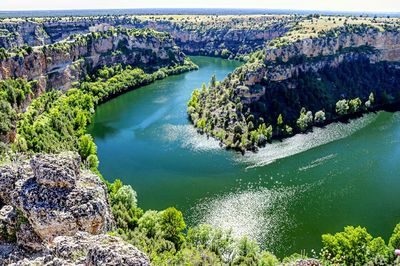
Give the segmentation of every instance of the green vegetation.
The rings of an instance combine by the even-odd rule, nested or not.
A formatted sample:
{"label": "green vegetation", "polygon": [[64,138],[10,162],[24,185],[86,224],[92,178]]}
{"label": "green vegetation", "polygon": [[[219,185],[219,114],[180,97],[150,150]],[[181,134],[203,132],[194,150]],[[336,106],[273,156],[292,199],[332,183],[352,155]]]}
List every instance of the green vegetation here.
{"label": "green vegetation", "polygon": [[112,210],[117,222],[118,229],[110,234],[119,236],[148,254],[153,265],[277,265],[281,263],[292,263],[299,260],[313,259],[319,261],[325,265],[386,265],[393,264],[395,260],[394,249],[400,247],[400,224],[397,224],[387,246],[381,237],[373,238],[365,228],[348,226],[344,228],[344,232],[323,235],[321,252],[310,257],[305,254],[294,254],[281,260],[267,251],[261,249],[257,243],[246,237],[235,237],[230,230],[223,230],[204,224],[195,227],[187,228],[182,213],[174,208],[169,208],[162,211],[156,211],[152,210],[144,211],[137,206],[136,193],[130,186],[123,185],[119,179],[108,185]]}
{"label": "green vegetation", "polygon": [[162,68],[151,74],[147,74],[143,70],[135,68],[118,66],[112,67],[104,67],[98,71],[99,77],[95,74],[91,80],[83,82],[73,89],[69,90],[64,94],[59,91],[54,91],[48,92],[33,101],[25,113],[21,114],[17,124],[17,134],[14,149],[20,151],[47,152],[53,153],[65,150],[73,150],[78,151],[84,160],[90,158],[91,163],[88,165],[97,165],[97,158],[94,157],[96,152],[95,145],[89,136],[85,135],[86,128],[97,105],[113,96],[164,77],[184,72],[189,70],[196,69],[195,65],[187,59],[183,65],[174,67]]}
{"label": "green vegetation", "polygon": [[[275,138],[279,139],[300,132],[306,132],[313,126],[320,126],[338,119],[347,119],[398,101],[400,97],[398,86],[400,71],[395,63],[381,62],[371,64],[369,60],[361,56],[344,61],[333,68],[328,65],[317,72],[313,71],[304,71],[282,80],[268,80],[258,77],[266,75],[270,68],[263,61],[262,54],[255,53],[250,58],[249,62],[238,68],[227,78],[221,82],[211,81],[209,87],[204,86],[194,91],[188,103],[187,111],[190,119],[199,132],[212,136],[219,140],[228,148],[232,148],[243,152],[247,150],[255,150]],[[279,66],[287,67],[285,62]]]}
{"label": "green vegetation", "polygon": [[323,249],[321,253],[324,259],[325,260],[330,263],[342,265],[365,265],[371,263],[374,265],[390,265],[394,260],[393,247],[389,247],[385,245],[385,241],[380,237],[374,238],[367,232],[366,228],[348,226],[344,228],[344,231],[334,235],[328,234],[322,236]]}
{"label": "green vegetation", "polygon": [[[0,136],[2,141],[5,141],[0,143],[0,158],[2,157],[8,148],[7,143],[14,141],[14,135],[8,133],[12,133],[15,129],[15,126],[17,118],[17,114],[24,106],[26,100],[32,96],[32,89],[36,86],[36,82],[28,82],[23,79],[8,79],[6,80],[1,80],[0,83]],[[7,136],[5,135],[10,134]]]}

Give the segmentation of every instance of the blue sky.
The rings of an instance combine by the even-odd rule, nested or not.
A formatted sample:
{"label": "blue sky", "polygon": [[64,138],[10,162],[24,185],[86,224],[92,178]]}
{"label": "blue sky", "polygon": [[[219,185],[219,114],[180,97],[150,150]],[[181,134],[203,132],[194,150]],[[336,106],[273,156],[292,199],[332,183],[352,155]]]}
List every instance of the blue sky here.
{"label": "blue sky", "polygon": [[344,11],[377,12],[400,12],[400,0],[0,0],[0,11],[15,10],[35,10],[68,9],[98,9],[141,8],[234,8],[254,8],[277,9],[314,10]]}

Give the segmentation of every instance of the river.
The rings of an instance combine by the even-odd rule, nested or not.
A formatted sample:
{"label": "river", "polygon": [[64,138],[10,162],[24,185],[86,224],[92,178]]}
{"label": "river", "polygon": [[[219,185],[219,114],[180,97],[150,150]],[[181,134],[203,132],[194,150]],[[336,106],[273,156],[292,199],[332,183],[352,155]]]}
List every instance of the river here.
{"label": "river", "polygon": [[312,248],[319,252],[322,234],[340,231],[347,225],[364,225],[373,235],[382,236],[387,240],[396,223],[400,222],[400,113],[381,112],[370,114],[346,124],[340,123],[331,124],[322,129],[317,128],[308,134],[297,135],[282,142],[276,142],[262,149],[257,153],[247,153],[243,156],[235,152],[221,149],[216,141],[197,134],[187,119],[186,104],[194,88],[198,88],[215,73],[219,81],[241,63],[216,58],[202,57],[192,57],[193,61],[200,66],[199,70],[167,78],[117,97],[99,106],[89,129],[98,147],[101,174],[110,181],[119,178],[125,183],[132,185],[138,194],[139,207],[159,210],[172,206],[182,210],[189,225],[207,223],[225,228],[232,228],[234,235],[248,234],[255,239],[265,248],[282,257],[295,252],[305,252],[312,256]]}

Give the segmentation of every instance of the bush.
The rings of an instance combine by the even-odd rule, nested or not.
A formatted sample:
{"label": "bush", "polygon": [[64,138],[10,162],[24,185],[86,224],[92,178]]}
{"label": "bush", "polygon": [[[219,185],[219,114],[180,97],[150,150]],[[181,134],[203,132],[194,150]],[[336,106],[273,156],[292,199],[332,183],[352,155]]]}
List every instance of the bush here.
{"label": "bush", "polygon": [[394,230],[392,235],[389,240],[389,246],[393,248],[394,249],[400,249],[400,223],[398,224],[397,224]]}
{"label": "bush", "polygon": [[186,227],[183,217],[182,213],[175,208],[171,207],[161,212],[160,223],[160,228],[165,239],[170,241],[176,245],[174,246],[178,249],[184,241],[184,236],[182,232]]}
{"label": "bush", "polygon": [[385,260],[387,257],[387,248],[382,238],[374,238],[367,232],[366,228],[349,226],[344,228],[343,232],[336,233],[335,235],[328,234],[322,235],[322,240],[323,246],[322,253],[324,258],[331,263],[350,265],[363,265],[380,257]]}
{"label": "bush", "polygon": [[97,148],[95,144],[91,135],[86,134],[81,137],[79,141],[79,146],[78,151],[82,159],[82,160],[86,160],[90,155],[96,155],[97,149]]}
{"label": "bush", "polygon": [[335,109],[337,114],[340,115],[344,115],[348,114],[349,109],[349,105],[347,100],[343,99],[344,100],[339,100],[336,104],[336,109]]}
{"label": "bush", "polygon": [[313,116],[311,111],[309,111],[307,112],[305,108],[302,108],[300,112],[300,115],[296,123],[297,123],[298,128],[303,132],[307,130],[312,124],[313,120]]}

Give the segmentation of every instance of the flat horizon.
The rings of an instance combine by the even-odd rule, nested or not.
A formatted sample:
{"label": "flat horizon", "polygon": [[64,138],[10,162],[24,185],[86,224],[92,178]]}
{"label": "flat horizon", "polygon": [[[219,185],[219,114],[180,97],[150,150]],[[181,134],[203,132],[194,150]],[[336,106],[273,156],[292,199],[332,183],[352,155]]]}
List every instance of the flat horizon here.
{"label": "flat horizon", "polygon": [[173,12],[188,12],[186,13],[178,13],[183,15],[200,14],[214,14],[214,13],[207,13],[213,11],[217,11],[215,14],[221,15],[230,15],[229,11],[235,11],[231,14],[240,14],[240,11],[243,11],[243,14],[289,14],[299,13],[304,14],[311,14],[315,13],[331,15],[350,14],[363,14],[400,15],[400,11],[362,11],[340,10],[296,9],[288,9],[250,8],[218,8],[220,7],[210,8],[191,7],[185,8],[175,8],[161,7],[157,8],[147,7],[141,8],[72,8],[68,9],[64,8],[60,9],[55,8],[43,9],[6,10],[1,10],[0,14],[15,13],[24,13],[57,12],[93,12],[116,11],[127,11],[132,14],[177,14]]}

